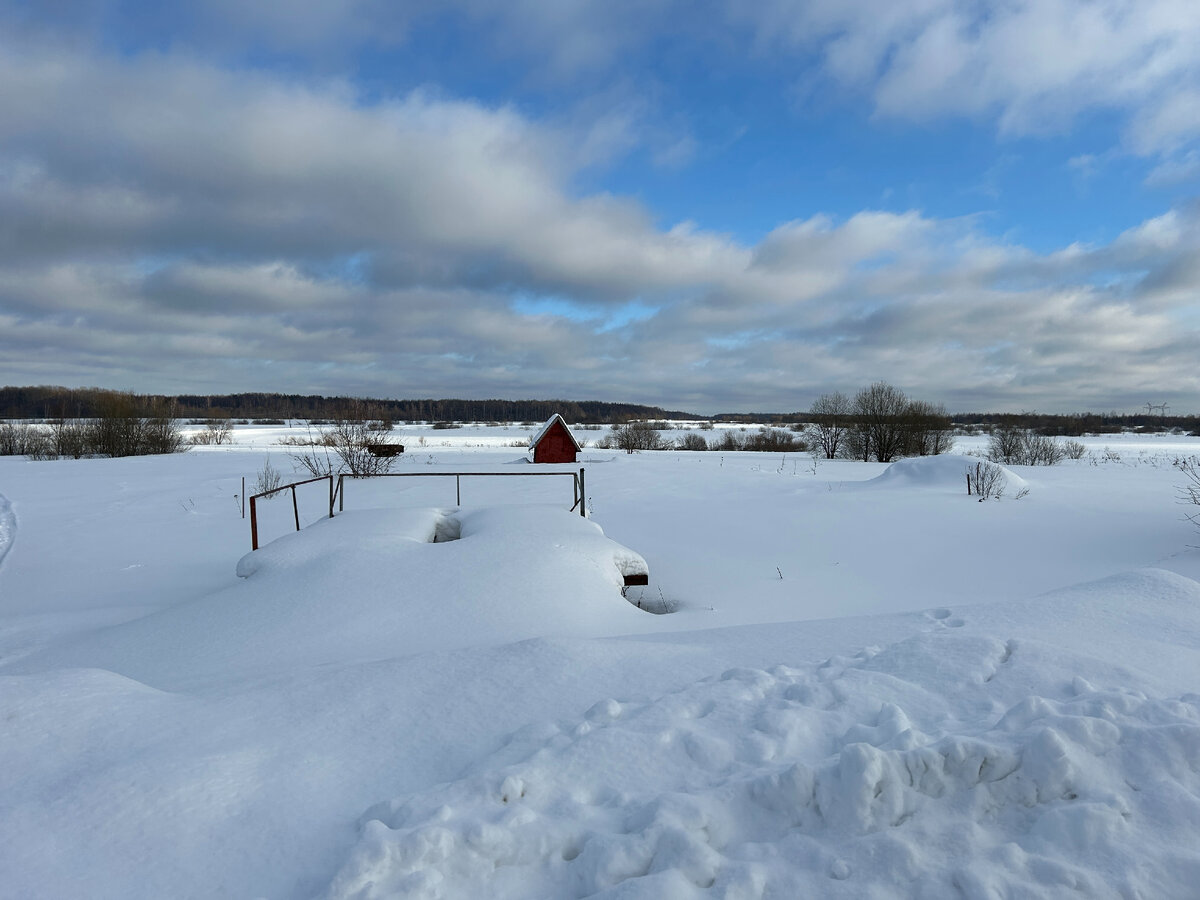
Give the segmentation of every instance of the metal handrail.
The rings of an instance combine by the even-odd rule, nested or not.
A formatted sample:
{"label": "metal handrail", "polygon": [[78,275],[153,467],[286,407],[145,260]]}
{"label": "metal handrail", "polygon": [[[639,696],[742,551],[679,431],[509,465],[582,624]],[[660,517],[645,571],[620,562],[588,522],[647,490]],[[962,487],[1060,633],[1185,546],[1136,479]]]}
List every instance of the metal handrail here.
{"label": "metal handrail", "polygon": [[461,506],[461,477],[537,477],[570,476],[573,480],[573,495],[574,501],[570,511],[579,508],[581,517],[586,517],[585,488],[585,469],[581,467],[578,472],[571,471],[537,472],[435,472],[383,473],[360,475],[349,473],[338,474],[337,487],[332,491],[329,515],[333,516],[333,498],[337,499],[339,512],[344,510],[344,500],[345,494],[343,482],[345,478],[359,479],[407,477],[411,478],[434,477],[454,477],[456,481],[456,506]]}
{"label": "metal handrail", "polygon": [[454,477],[456,481],[456,506],[461,506],[461,477],[525,477],[570,476],[573,481],[573,503],[570,512],[578,508],[581,517],[587,518],[585,469],[581,467],[578,471],[530,472],[434,472],[380,473],[369,475],[357,475],[350,473],[341,473],[336,476],[336,486],[333,474],[324,475],[288,484],[249,497],[252,543],[252,551],[259,550],[256,500],[287,490],[291,490],[296,531],[300,531],[300,525],[296,487],[320,481],[329,481],[329,496],[328,517],[333,519],[335,502],[339,512],[344,511],[344,479],[348,477],[354,479],[401,477]]}
{"label": "metal handrail", "polygon": [[300,531],[300,526],[296,493],[296,487],[320,481],[328,480],[330,488],[329,518],[333,516],[333,475],[330,474],[288,484],[249,497],[252,540],[252,551],[259,549],[258,536],[256,501],[260,498],[269,496],[290,489],[292,494],[294,516],[296,530]]}

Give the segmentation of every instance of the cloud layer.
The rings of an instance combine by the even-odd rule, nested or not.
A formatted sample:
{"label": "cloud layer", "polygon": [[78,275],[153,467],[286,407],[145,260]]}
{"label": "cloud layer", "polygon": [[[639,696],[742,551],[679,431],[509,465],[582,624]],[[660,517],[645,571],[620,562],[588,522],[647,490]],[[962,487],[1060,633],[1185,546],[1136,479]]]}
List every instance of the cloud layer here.
{"label": "cloud layer", "polygon": [[[1151,399],[1189,410],[1200,387],[1194,352],[1200,344],[1200,209],[1185,203],[1130,227],[1109,243],[1038,252],[986,233],[979,218],[941,220],[922,213],[866,210],[841,219],[805,210],[752,244],[684,222],[664,223],[637,199],[577,188],[597,159],[595,121],[533,115],[519,107],[451,97],[432,89],[366,93],[352,78],[287,72],[215,58],[210,49],[120,53],[50,40],[26,20],[24,40],[0,40],[0,365],[4,382],[86,384],[159,391],[269,390],[399,396],[562,396],[650,402],[700,411],[805,408],[817,394],[883,379],[954,409],[1076,410],[1139,407]],[[869,97],[880,116],[988,116],[1000,131],[1054,130],[1095,108],[1124,110],[1128,147],[1175,165],[1194,164],[1200,35],[1189,3],[999,3],[986,18],[951,0],[790,4],[781,0],[746,13],[716,5],[713,13],[765,54],[808,53],[824,77]],[[562,58],[546,63],[560,76],[606,70],[616,53],[647,45],[649,37],[629,38],[596,5],[580,3],[540,22]],[[369,40],[320,3],[276,31],[268,4],[250,25],[291,49]],[[463,21],[513,29],[505,15],[539,15],[532,0],[503,15],[463,5]],[[392,12],[377,39],[402,42],[421,17]],[[215,4],[196,33],[215,37],[232,7]],[[665,2],[644,8],[650,24],[672,14]]]}

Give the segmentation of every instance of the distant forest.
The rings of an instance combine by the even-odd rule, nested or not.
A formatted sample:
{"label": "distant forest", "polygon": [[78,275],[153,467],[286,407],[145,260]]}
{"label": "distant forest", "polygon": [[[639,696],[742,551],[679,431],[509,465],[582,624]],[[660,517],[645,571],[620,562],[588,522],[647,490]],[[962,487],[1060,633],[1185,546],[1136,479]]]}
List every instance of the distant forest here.
{"label": "distant forest", "polygon": [[[174,405],[175,414],[181,418],[288,419],[325,420],[348,418],[389,419],[396,422],[542,422],[557,412],[569,422],[612,424],[641,420],[706,419],[717,422],[786,425],[806,421],[808,412],[723,414],[706,417],[687,412],[637,404],[558,400],[479,400],[445,399],[394,400],[269,393],[242,393],[225,395],[148,395],[137,398],[148,408],[164,402]],[[1024,412],[1020,413],[962,413],[950,415],[952,424],[959,427],[1014,425],[1048,435],[1075,436],[1085,434],[1115,433],[1127,428],[1155,432],[1177,430],[1200,435],[1200,415],[1175,416],[1152,413],[1079,413],[1062,415]],[[53,386],[17,387],[0,387],[0,419],[38,419],[91,418],[115,392],[94,388],[72,389]]]}
{"label": "distant forest", "polygon": [[[690,413],[642,405],[588,401],[544,400],[475,400],[447,399],[393,400],[268,393],[243,393],[227,395],[148,395],[140,398],[147,407],[163,401],[174,404],[175,414],[182,418],[311,419],[367,418],[400,421],[458,422],[543,422],[556,412],[569,422],[620,423],[638,419],[692,419],[703,418]],[[0,419],[91,418],[106,399],[115,392],[95,388],[73,389],[51,386],[0,388]]]}

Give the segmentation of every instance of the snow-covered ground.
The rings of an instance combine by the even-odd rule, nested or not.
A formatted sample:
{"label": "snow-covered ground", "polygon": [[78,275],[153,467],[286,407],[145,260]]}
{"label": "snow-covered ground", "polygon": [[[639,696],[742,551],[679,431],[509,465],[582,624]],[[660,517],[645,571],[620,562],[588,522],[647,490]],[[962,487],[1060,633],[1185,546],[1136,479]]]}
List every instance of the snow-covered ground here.
{"label": "snow-covered ground", "polygon": [[[345,513],[328,520],[324,484],[297,491],[304,531],[294,532],[290,496],[260,504],[263,549],[252,554],[241,494],[268,458],[292,478],[283,427],[237,427],[233,443],[160,458],[42,462],[0,458],[0,896],[7,898],[316,897],[1194,897],[1200,880],[1200,571],[1200,535],[1183,519],[1172,458],[1200,453],[1200,439],[1169,436],[1087,438],[1089,457],[1050,468],[1012,470],[1004,497],[981,504],[965,495],[964,456],[876,464],[815,460],[806,454],[583,452],[591,522],[570,513],[571,479],[462,479],[459,509],[452,477],[348,483]],[[521,448],[532,427],[399,428],[399,472],[525,471]],[[620,591],[622,573],[649,563],[649,585]],[[960,454],[984,446],[978,438],[959,440]]]}

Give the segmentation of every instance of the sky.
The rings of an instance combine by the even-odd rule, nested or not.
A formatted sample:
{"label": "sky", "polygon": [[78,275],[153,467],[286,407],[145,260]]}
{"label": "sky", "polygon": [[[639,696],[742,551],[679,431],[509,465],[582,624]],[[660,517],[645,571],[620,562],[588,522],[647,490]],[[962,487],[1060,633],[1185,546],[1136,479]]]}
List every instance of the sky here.
{"label": "sky", "polygon": [[1200,412],[1200,8],[1193,0],[527,0],[420,3],[379,0],[200,0],[186,5],[107,0],[0,0],[0,384],[94,386],[154,393],[288,392],[380,397],[565,398],[645,403],[700,413],[805,410],[817,396],[885,381],[951,411],[1136,412],[1154,402],[1181,414]]}

